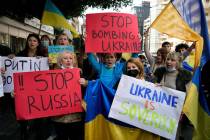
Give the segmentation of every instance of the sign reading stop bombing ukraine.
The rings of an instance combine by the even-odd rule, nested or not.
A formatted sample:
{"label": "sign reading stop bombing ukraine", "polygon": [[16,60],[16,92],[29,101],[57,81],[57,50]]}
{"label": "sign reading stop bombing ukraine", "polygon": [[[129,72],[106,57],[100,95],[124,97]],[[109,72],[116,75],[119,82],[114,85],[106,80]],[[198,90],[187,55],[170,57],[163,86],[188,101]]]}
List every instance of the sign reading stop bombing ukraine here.
{"label": "sign reading stop bombing ukraine", "polygon": [[186,94],[182,92],[161,86],[158,86],[151,83],[124,75],[123,75],[120,82],[110,110],[109,117],[116,119],[129,124],[148,131],[155,134],[162,136],[169,139],[175,139],[178,124]]}

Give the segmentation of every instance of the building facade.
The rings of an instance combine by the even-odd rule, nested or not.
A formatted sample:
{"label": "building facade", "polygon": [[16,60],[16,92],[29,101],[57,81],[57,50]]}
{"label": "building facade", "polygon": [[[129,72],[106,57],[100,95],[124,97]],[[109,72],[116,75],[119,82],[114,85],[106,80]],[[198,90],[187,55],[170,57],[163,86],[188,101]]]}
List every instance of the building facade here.
{"label": "building facade", "polygon": [[[149,39],[150,51],[155,54],[157,50],[161,47],[161,45],[164,41],[168,41],[172,43],[173,47],[172,49],[175,49],[174,46],[181,42],[185,43],[186,42],[178,39],[172,38],[164,34],[162,34],[153,29],[151,29],[149,37],[150,37]],[[169,2],[171,0],[152,0],[150,11],[150,15],[144,22],[144,32],[147,29],[160,13],[163,9]],[[206,14],[206,18],[208,25],[209,35],[210,33],[210,1],[208,0],[203,0],[203,3]]]}
{"label": "building facade", "polygon": [[143,36],[144,24],[144,20],[148,18],[150,14],[150,2],[146,1],[142,1],[142,4],[139,6],[134,6],[134,10],[136,15],[137,15],[138,19],[138,26],[139,32],[141,35],[142,36]]}
{"label": "building facade", "polygon": [[37,33],[37,35],[40,31],[40,35],[46,34],[52,38],[53,40],[54,36],[54,30],[52,27],[48,26],[42,25],[41,29],[39,32],[40,24],[40,23],[38,19],[25,19],[24,23],[22,23],[4,16],[0,17],[0,44],[3,45],[10,47],[14,53],[16,53],[23,49],[25,46],[27,36],[31,33]]}

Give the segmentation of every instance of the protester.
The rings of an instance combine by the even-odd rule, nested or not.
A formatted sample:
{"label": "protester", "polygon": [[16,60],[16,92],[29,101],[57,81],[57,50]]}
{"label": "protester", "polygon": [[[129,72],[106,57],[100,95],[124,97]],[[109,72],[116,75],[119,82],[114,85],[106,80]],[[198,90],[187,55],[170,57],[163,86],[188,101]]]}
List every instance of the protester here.
{"label": "protester", "polygon": [[48,56],[48,46],[52,45],[52,42],[48,35],[42,35],[41,38],[41,42],[42,48],[44,52],[46,57]]}
{"label": "protester", "polygon": [[41,45],[44,47],[49,47],[47,46],[52,45],[52,43],[50,37],[47,35],[42,35],[41,38]]}
{"label": "protester", "polygon": [[[3,98],[2,96],[0,99],[0,111],[4,111],[3,112],[7,111],[11,109],[14,109],[14,106],[11,104],[15,104],[13,102],[13,98],[12,100],[11,95],[10,93],[5,93]],[[12,50],[7,46],[3,45],[0,45],[0,56],[8,56],[12,54]],[[0,67],[0,75],[1,73],[0,77],[1,76],[5,73],[5,69],[1,66]]]}
{"label": "protester", "polygon": [[[156,70],[154,74],[156,78],[156,82],[159,83],[164,86],[167,87],[181,91],[186,92],[186,88],[187,84],[191,81],[192,76],[190,72],[185,70],[180,67],[180,61],[181,63],[180,57],[180,53],[172,52],[168,54],[167,57],[166,61],[165,66],[157,69]],[[186,116],[183,114],[179,123],[176,139],[179,140],[185,140],[192,139],[193,126],[190,123]]]}
{"label": "protester", "polygon": [[[115,53],[107,53],[103,54],[103,63],[97,61],[95,56],[94,55],[90,53],[89,55],[88,53],[88,58],[93,67],[96,71],[99,78],[104,84],[112,88],[113,87],[115,86],[119,79],[120,79],[123,72],[124,66],[125,66],[125,62],[121,62],[116,63],[117,61],[117,57]],[[132,57],[137,57],[137,54],[132,54]]]}
{"label": "protester", "polygon": [[[138,79],[144,80],[144,67],[142,63],[137,59],[133,58],[130,58],[127,62],[125,67],[125,71],[124,74]],[[160,137],[159,136],[144,130],[136,128],[137,129],[133,129],[133,132],[138,132],[141,134],[138,136],[138,140],[142,140],[146,139],[153,140],[160,140]],[[117,89],[119,82],[119,80],[114,87],[115,91]]]}
{"label": "protester", "polygon": [[30,57],[44,56],[42,57],[46,56],[45,55],[42,49],[41,48],[41,42],[39,36],[36,34],[29,34],[26,41],[26,45],[24,49],[25,50],[23,50],[16,54],[18,55],[15,56]]}
{"label": "protester", "polygon": [[[83,118],[82,113],[76,113],[74,114],[70,114],[52,118],[56,134],[55,133],[56,137],[55,140],[65,140],[72,139],[79,140],[83,138]],[[57,58],[57,63],[52,65],[51,69],[61,69],[78,67],[76,56],[77,55],[73,52],[65,51],[64,52],[59,54]],[[55,42],[56,45],[62,45],[66,46],[71,45],[72,39],[70,39],[68,35],[66,33],[62,33],[57,35]],[[84,79],[80,81],[83,82],[83,80],[85,85],[86,81],[85,79]]]}
{"label": "protester", "polygon": [[[72,113],[74,114],[69,114],[56,117],[51,118],[54,122],[56,133],[57,135],[56,140],[82,140],[83,136],[83,126],[82,117],[82,113]],[[66,51],[63,51],[65,52],[59,54],[57,58],[57,62],[59,69],[64,69],[69,68],[71,69],[77,66],[76,56],[75,53]]]}
{"label": "protester", "polygon": [[152,57],[152,56],[149,49],[148,42],[148,35],[149,29],[145,32],[144,36],[145,34],[144,48],[145,54],[147,58],[150,65],[151,73],[153,74],[155,72],[156,68],[164,66],[166,57],[167,55],[167,50],[164,48],[160,48],[157,50],[157,54],[156,58]]}
{"label": "protester", "polygon": [[69,38],[67,34],[66,33],[62,33],[58,35],[56,39],[56,45],[72,45],[72,38]]}
{"label": "protester", "polygon": [[[11,93],[5,93],[4,91],[4,96],[2,97],[0,97],[0,133],[0,140],[20,140],[20,127],[17,121],[16,122],[15,113],[15,109],[14,100],[11,95]],[[0,45],[0,56],[8,56],[13,55],[12,51],[9,47],[4,45]],[[5,70],[4,67],[2,67],[0,66],[1,73],[0,78],[4,77]],[[3,79],[4,81],[4,78]]]}
{"label": "protester", "polygon": [[[132,77],[139,79],[144,80],[144,67],[142,63],[136,59],[131,58],[131,59],[128,60],[126,64],[126,70],[125,74]],[[141,136],[140,134],[139,140],[149,139],[150,140],[159,140],[160,138],[160,136],[154,134],[144,130],[140,129],[137,131],[141,131]]]}
{"label": "protester", "polygon": [[166,41],[162,43],[161,47],[166,49],[167,51],[168,54],[171,50],[172,44],[170,42]]}
{"label": "protester", "polygon": [[[47,121],[44,119],[33,119],[35,120],[25,121],[19,121],[21,126],[21,140],[35,139],[44,140],[48,137],[49,134],[48,134],[46,129],[48,129],[47,125],[48,125]],[[27,38],[26,43],[24,50],[20,51],[16,56],[25,57],[43,57],[46,55],[41,47],[41,41],[38,35],[36,34],[29,34]]]}
{"label": "protester", "polygon": [[147,60],[145,56],[142,54],[141,54],[138,56],[140,60],[144,67],[144,74],[145,80],[150,82],[153,80],[151,79],[150,79],[152,75],[150,74],[152,74],[150,69],[150,65],[149,65]]}
{"label": "protester", "polygon": [[182,59],[185,59],[188,55],[189,57],[189,55],[191,52],[195,47],[196,42],[192,42],[194,43],[189,47],[189,45],[187,44],[181,43],[175,46],[175,51],[181,53],[184,58]]}
{"label": "protester", "polygon": [[175,51],[180,53],[183,61],[181,66],[185,69],[191,72],[192,72],[194,67],[193,68],[194,63],[194,59],[195,55],[194,57],[195,54],[191,53],[192,51],[195,47],[196,42],[193,42],[191,46],[189,47],[187,44],[181,43],[177,45],[176,46]]}
{"label": "protester", "polygon": [[139,61],[137,60],[139,59],[136,59],[132,58],[128,60],[126,64],[126,69],[125,74],[129,76],[134,77],[138,79],[144,80],[144,68],[143,64]]}
{"label": "protester", "polygon": [[[71,45],[72,47],[71,43],[73,41],[70,39],[66,33],[60,33],[62,34],[58,34],[55,41],[55,45],[62,45],[67,46]],[[50,69],[57,69],[57,64],[54,63],[53,65],[52,60],[49,60],[50,65]]]}

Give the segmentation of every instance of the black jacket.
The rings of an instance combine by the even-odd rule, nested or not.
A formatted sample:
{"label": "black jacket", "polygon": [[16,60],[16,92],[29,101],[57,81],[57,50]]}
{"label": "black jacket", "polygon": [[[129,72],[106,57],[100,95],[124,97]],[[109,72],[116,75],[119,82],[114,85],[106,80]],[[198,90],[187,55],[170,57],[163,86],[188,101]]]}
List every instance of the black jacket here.
{"label": "black jacket", "polygon": [[[189,81],[190,83],[191,77],[192,79],[192,74],[188,71],[180,68],[178,71],[178,74],[176,80],[176,90],[177,90],[181,91],[186,92],[186,85]],[[159,67],[161,68],[157,68],[154,74],[156,79],[155,81],[158,83],[160,83],[164,75],[164,73],[165,75],[167,71],[165,67]]]}

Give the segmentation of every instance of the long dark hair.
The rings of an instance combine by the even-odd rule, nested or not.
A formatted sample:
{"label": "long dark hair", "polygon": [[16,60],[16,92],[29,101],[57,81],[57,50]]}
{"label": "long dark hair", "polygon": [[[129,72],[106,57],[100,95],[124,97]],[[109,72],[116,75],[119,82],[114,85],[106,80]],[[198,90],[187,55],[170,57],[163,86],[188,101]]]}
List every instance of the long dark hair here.
{"label": "long dark hair", "polygon": [[41,48],[41,41],[38,34],[32,33],[33,34],[29,34],[26,41],[25,49],[23,51],[24,54],[27,55],[29,51],[29,46],[28,41],[30,37],[34,37],[38,40],[38,44],[36,52],[37,57],[38,56],[44,56],[44,53],[42,49]]}

